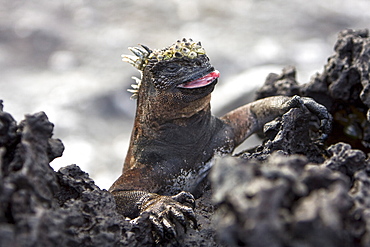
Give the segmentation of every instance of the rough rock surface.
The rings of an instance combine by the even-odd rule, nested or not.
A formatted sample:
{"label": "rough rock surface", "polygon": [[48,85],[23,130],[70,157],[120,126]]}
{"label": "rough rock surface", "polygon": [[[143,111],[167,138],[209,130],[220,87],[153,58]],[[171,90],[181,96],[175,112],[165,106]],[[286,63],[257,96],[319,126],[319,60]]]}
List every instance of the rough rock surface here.
{"label": "rough rock surface", "polygon": [[293,95],[310,96],[327,107],[333,116],[334,121],[332,133],[326,143],[318,139],[317,120],[303,109],[293,109],[265,126],[264,131],[266,138],[262,145],[241,153],[236,157],[219,158],[211,174],[212,191],[206,191],[203,197],[197,200],[198,230],[189,229],[185,232],[179,232],[178,238],[166,243],[154,243],[151,234],[151,229],[145,215],[134,220],[124,218],[116,212],[114,199],[107,191],[99,189],[84,171],[75,165],[66,166],[55,173],[48,163],[63,153],[62,141],[52,138],[53,126],[43,112],[28,116],[19,124],[0,107],[0,246],[151,246],[156,244],[167,246],[370,246],[370,162],[367,156],[370,141],[369,126],[369,70],[370,46],[368,30],[347,30],[340,33],[335,49],[336,53],[330,58],[322,73],[315,75],[310,83],[301,85],[296,82],[294,67],[286,68],[281,75],[271,74],[258,93],[259,98],[275,95]]}
{"label": "rough rock surface", "polygon": [[318,119],[310,114],[307,109],[301,109],[295,108],[290,110],[285,114],[268,123],[264,127],[264,136],[267,137],[262,144],[250,150],[246,150],[236,156],[246,159],[251,159],[266,160],[272,152],[276,151],[285,155],[296,154],[304,154],[310,161],[318,163],[324,161],[324,154],[327,152],[323,148],[323,143],[318,140],[318,135],[317,131],[319,124]]}
{"label": "rough rock surface", "polygon": [[[332,170],[326,163],[319,165],[311,163],[303,156],[294,155],[286,156],[279,154],[274,154],[264,162],[250,161],[230,157],[220,160],[213,170],[212,175],[215,199],[220,205],[218,218],[219,236],[227,245],[235,246],[239,245],[248,246],[368,246],[368,238],[370,233],[367,228],[368,220],[365,202],[360,205],[356,196],[363,197],[367,190],[363,183],[369,181],[367,176],[363,174],[362,181],[354,178],[356,184],[361,183],[357,191],[351,191],[351,183],[349,177],[340,172]],[[342,160],[350,165],[351,157],[347,156],[347,160]]]}
{"label": "rough rock surface", "polygon": [[326,143],[315,140],[315,127],[306,125],[310,117],[299,109],[294,109],[264,126],[264,132],[267,138],[262,145],[238,154],[239,158],[231,157],[220,159],[212,171],[211,177],[215,202],[219,205],[218,216],[218,235],[222,242],[231,246],[369,246],[370,228],[369,206],[368,198],[370,186],[370,160],[365,152],[369,152],[369,84],[370,40],[368,30],[346,30],[340,33],[335,48],[336,53],[328,59],[328,63],[324,68],[323,73],[315,75],[309,84],[298,84],[295,78],[295,70],[292,66],[285,69],[281,75],[269,74],[264,86],[257,92],[257,99],[275,95],[291,95],[309,96],[327,107],[333,118],[333,128]]}
{"label": "rough rock surface", "polygon": [[[109,192],[99,189],[89,177],[75,165],[65,167],[56,172],[49,166],[49,162],[62,154],[64,147],[60,140],[51,139],[53,126],[48,120],[45,114],[41,112],[34,115],[28,115],[18,126],[9,113],[0,111],[0,135],[1,145],[0,152],[1,156],[0,163],[1,167],[0,174],[0,246],[120,246],[144,244],[147,242],[151,243],[151,239],[147,240],[150,234],[134,235],[135,227],[115,211],[115,201]],[[146,225],[140,229],[149,229],[145,221],[135,224],[141,226]]]}
{"label": "rough rock surface", "polygon": [[344,140],[352,146],[368,152],[370,151],[370,85],[369,81],[370,71],[370,39],[368,29],[362,30],[345,30],[340,33],[334,48],[336,53],[329,58],[328,62],[324,67],[324,71],[313,76],[309,83],[301,85],[296,81],[295,74],[295,68],[291,67],[285,68],[281,75],[270,74],[267,79],[264,86],[257,92],[257,98],[262,98],[275,95],[285,95],[290,96],[295,95],[308,96],[327,107],[333,118],[333,134],[328,138],[331,144]]}

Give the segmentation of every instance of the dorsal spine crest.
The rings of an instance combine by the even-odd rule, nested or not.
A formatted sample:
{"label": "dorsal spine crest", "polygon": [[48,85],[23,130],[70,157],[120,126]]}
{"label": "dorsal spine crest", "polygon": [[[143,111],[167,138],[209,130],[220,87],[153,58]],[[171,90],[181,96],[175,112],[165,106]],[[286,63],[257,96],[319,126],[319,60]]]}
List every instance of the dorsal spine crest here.
{"label": "dorsal spine crest", "polygon": [[171,46],[158,50],[152,50],[144,45],[140,45],[140,47],[131,47],[127,48],[135,55],[122,55],[122,61],[127,62],[131,64],[141,72],[141,79],[135,77],[131,77],[135,80],[136,84],[131,84],[132,88],[128,89],[129,92],[133,93],[132,97],[133,99],[137,98],[138,91],[141,85],[142,73],[144,69],[148,63],[154,63],[165,60],[169,60],[173,58],[177,58],[186,57],[193,59],[201,55],[206,55],[205,51],[201,45],[201,42],[195,42],[191,39],[182,38],[184,39],[178,41]]}

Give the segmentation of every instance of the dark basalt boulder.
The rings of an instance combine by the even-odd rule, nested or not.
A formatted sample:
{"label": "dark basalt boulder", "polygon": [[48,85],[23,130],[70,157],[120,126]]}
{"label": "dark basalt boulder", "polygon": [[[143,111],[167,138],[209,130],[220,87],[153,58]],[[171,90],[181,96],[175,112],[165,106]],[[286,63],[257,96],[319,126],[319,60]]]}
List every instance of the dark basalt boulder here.
{"label": "dark basalt boulder", "polygon": [[292,109],[281,117],[265,125],[264,132],[266,138],[262,144],[253,149],[242,152],[235,157],[220,158],[212,171],[211,177],[215,202],[218,206],[218,235],[222,242],[228,246],[370,246],[370,226],[369,209],[370,176],[369,145],[369,86],[370,40],[368,30],[346,30],[340,33],[335,48],[336,53],[329,58],[323,72],[314,76],[309,84],[299,84],[295,78],[295,70],[292,66],[284,69],[281,75],[269,74],[264,86],[257,92],[257,98],[279,95],[297,95],[311,97],[328,108],[333,117],[333,128],[326,143],[318,141],[315,134],[315,127],[308,125],[309,115],[300,109]]}
{"label": "dark basalt boulder", "polygon": [[[319,165],[310,162],[303,155],[292,155],[288,156],[274,153],[265,161],[248,160],[232,157],[220,159],[212,171],[212,183],[214,187],[214,197],[219,206],[218,217],[218,236],[228,246],[369,246],[369,227],[368,204],[364,201],[369,190],[368,185],[370,181],[364,170],[359,170],[353,178],[355,183],[352,184],[349,177],[324,163]],[[348,156],[341,162],[350,166],[352,157]],[[354,150],[359,158],[364,155],[361,150]]]}
{"label": "dark basalt boulder", "polygon": [[318,139],[319,138],[318,131],[319,121],[316,117],[311,115],[307,109],[293,108],[283,115],[268,123],[264,127],[264,135],[266,138],[262,144],[249,150],[247,150],[235,155],[245,159],[256,159],[262,161],[266,159],[275,151],[285,155],[298,154],[303,154],[312,162],[319,163],[325,160],[326,151],[323,142]]}
{"label": "dark basalt boulder", "polygon": [[159,243],[154,242],[146,215],[133,220],[123,217],[116,212],[114,199],[110,193],[97,187],[91,178],[76,165],[69,165],[56,172],[48,164],[55,158],[61,156],[64,148],[60,140],[52,138],[53,126],[44,113],[28,115],[18,125],[9,113],[4,112],[2,102],[0,106],[0,246],[229,246],[350,246],[361,247],[370,246],[370,162],[368,156],[370,139],[369,120],[369,71],[370,43],[368,30],[346,30],[340,33],[335,49],[336,53],[330,58],[322,73],[315,75],[308,84],[298,84],[295,78],[295,70],[292,66],[285,69],[281,75],[271,74],[257,94],[258,98],[276,95],[297,95],[311,97],[328,108],[333,117],[333,129],[327,141],[323,142],[319,137],[317,120],[304,109],[292,109],[282,116],[267,124],[264,129],[265,139],[261,145],[232,157],[218,158],[210,176],[212,188],[197,200],[198,230],[190,229],[179,231],[178,237]]}
{"label": "dark basalt boulder", "polygon": [[[1,142],[0,153],[0,246],[132,246],[151,244],[150,231],[144,216],[134,227],[128,219],[124,218],[116,212],[114,197],[108,192],[98,188],[85,172],[81,171],[79,167],[75,165],[67,166],[56,172],[50,167],[49,162],[62,154],[64,147],[60,140],[52,139],[53,124],[49,122],[45,114],[41,112],[33,115],[28,115],[18,126],[11,115],[2,111],[2,104],[0,104],[0,138]],[[138,227],[142,230],[142,234],[134,234]]]}
{"label": "dark basalt boulder", "polygon": [[368,29],[358,30],[353,30],[349,29],[339,33],[337,42],[335,45],[335,54],[328,58],[328,63],[325,65],[322,73],[318,73],[312,77],[310,82],[305,84],[298,84],[295,77],[296,73],[294,67],[283,68],[282,75],[272,74],[269,75],[265,83],[257,92],[257,99],[277,95],[286,95],[288,96],[297,95],[310,97],[327,108],[333,117],[333,135],[329,136],[328,144],[333,144],[341,141],[345,141],[353,146],[366,152],[370,152],[370,87],[369,79],[370,73],[370,38]]}

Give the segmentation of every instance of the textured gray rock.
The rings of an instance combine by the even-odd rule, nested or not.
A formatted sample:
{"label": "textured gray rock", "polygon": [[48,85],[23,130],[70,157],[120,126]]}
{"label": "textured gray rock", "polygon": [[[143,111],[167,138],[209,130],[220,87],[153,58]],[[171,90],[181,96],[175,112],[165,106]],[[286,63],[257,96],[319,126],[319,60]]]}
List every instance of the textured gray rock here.
{"label": "textured gray rock", "polygon": [[251,159],[266,160],[272,152],[276,151],[285,155],[294,154],[305,154],[310,161],[318,163],[324,161],[325,150],[323,148],[323,142],[318,140],[318,132],[319,120],[315,117],[311,115],[307,109],[294,108],[290,110],[285,114],[268,123],[264,127],[264,136],[267,137],[262,144],[250,150],[248,150],[236,155],[246,159]]}
{"label": "textured gray rock", "polygon": [[[369,106],[367,102],[370,49],[368,30],[346,30],[340,33],[335,49],[336,54],[329,58],[322,74],[317,74],[309,84],[298,84],[295,79],[295,68],[286,68],[281,75],[271,74],[267,79],[265,85],[257,92],[257,99],[274,95],[290,95],[295,94],[312,97],[317,101],[325,105],[333,116],[334,122],[333,129],[327,142],[323,143],[315,140],[315,127],[308,124],[310,117],[299,109],[294,109],[266,125],[264,131],[266,138],[263,144],[254,149],[239,153],[239,158],[231,157],[220,159],[212,171],[211,177],[215,202],[219,205],[217,226],[220,239],[227,245],[234,246],[369,246],[370,242],[369,204],[370,174],[369,157],[363,152],[368,152],[368,139],[369,122],[366,116]],[[335,143],[326,149],[324,145]],[[353,144],[358,149],[351,149]]]}
{"label": "textured gray rock", "polygon": [[370,71],[370,39],[368,29],[358,30],[347,29],[339,33],[337,42],[335,45],[335,54],[328,58],[328,62],[324,67],[324,71],[313,76],[310,82],[305,84],[298,84],[295,78],[295,69],[291,67],[284,69],[281,75],[270,74],[266,81],[264,86],[260,88],[257,93],[257,98],[262,98],[275,95],[286,95],[290,96],[294,94],[311,97],[328,108],[333,117],[333,131],[337,134],[329,136],[329,143],[333,144],[338,142],[344,140],[352,146],[370,152],[370,121],[369,123],[370,91],[369,79]]}
{"label": "textured gray rock", "polygon": [[[370,199],[369,195],[370,191],[370,170],[368,166],[367,169],[363,170],[357,171],[354,176],[354,184],[349,194],[352,197],[356,207],[355,215],[356,219],[353,223],[354,226],[357,227],[357,234],[362,236],[361,242],[362,246],[370,246]],[[359,223],[365,221],[366,225]]]}
{"label": "textured gray rock", "polygon": [[369,165],[368,160],[366,160],[366,154],[359,150],[353,150],[349,144],[343,143],[338,143],[333,145],[328,148],[328,152],[329,158],[322,164],[331,169],[339,171],[345,174],[352,179],[354,175],[357,171],[366,169]]}
{"label": "textured gray rock", "polygon": [[151,242],[150,234],[134,235],[135,228],[146,229],[150,229],[144,219],[140,221],[134,226],[115,211],[115,202],[111,194],[104,190],[100,190],[88,176],[75,165],[65,167],[56,172],[49,166],[49,161],[62,154],[64,147],[60,140],[51,139],[53,127],[44,113],[38,113],[34,115],[28,115],[18,126],[10,114],[0,111],[0,132],[1,136],[0,161],[0,246],[97,246],[144,245]]}
{"label": "textured gray rock", "polygon": [[293,155],[288,157],[280,154],[271,155],[266,162],[251,161],[230,157],[220,160],[211,173],[216,202],[220,203],[219,216],[219,236],[227,245],[236,246],[355,246],[358,238],[351,223],[356,221],[354,213],[354,203],[348,192],[350,188],[349,177],[325,167],[309,163],[305,157]]}

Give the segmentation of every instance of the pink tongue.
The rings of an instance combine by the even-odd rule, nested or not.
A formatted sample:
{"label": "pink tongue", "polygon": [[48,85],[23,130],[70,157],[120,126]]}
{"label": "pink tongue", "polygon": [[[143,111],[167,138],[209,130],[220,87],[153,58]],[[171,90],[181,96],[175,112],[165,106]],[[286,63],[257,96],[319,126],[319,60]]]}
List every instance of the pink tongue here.
{"label": "pink tongue", "polygon": [[212,72],[203,77],[197,79],[193,81],[181,84],[177,87],[186,88],[197,88],[206,86],[212,83],[215,79],[219,77],[220,75],[219,71],[216,70]]}

